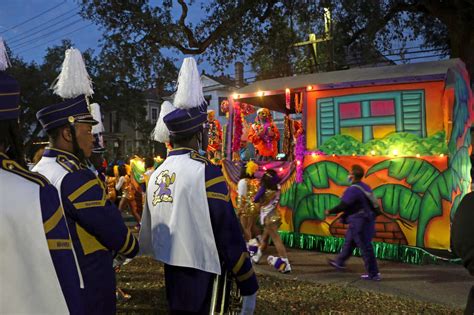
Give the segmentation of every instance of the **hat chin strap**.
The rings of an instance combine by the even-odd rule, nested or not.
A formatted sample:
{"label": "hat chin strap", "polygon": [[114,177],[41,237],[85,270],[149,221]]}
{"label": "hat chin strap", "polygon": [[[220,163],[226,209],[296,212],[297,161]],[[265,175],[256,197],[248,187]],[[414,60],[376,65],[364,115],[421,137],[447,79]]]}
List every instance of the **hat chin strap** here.
{"label": "hat chin strap", "polygon": [[69,124],[70,131],[72,136],[73,154],[78,158],[80,162],[86,164],[85,157],[85,155],[83,151],[80,147],[78,143],[75,129],[74,124]]}

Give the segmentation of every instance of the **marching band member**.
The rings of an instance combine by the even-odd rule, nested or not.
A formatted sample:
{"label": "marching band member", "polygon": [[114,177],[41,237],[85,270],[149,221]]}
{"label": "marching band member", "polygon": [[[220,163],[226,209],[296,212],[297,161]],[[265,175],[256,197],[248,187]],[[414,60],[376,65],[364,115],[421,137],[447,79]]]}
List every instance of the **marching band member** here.
{"label": "marching band member", "polygon": [[178,82],[178,89],[174,101],[176,109],[164,117],[162,122],[169,130],[168,136],[173,146],[166,159],[153,173],[149,183],[140,236],[143,254],[148,254],[165,264],[165,280],[167,296],[171,314],[209,314],[213,293],[213,280],[216,276],[229,272],[234,276],[244,300],[243,313],[252,315],[255,304],[258,285],[230,198],[228,189],[220,169],[198,153],[202,143],[203,125],[207,119],[205,102],[196,63],[193,58],[186,58],[180,71]]}
{"label": "marching band member", "polygon": [[[45,151],[42,158],[34,169],[46,177],[57,188],[65,213],[75,252],[77,256],[84,281],[86,314],[115,314],[116,308],[115,283],[115,274],[112,265],[113,253],[119,253],[127,257],[134,257],[139,249],[137,241],[125,225],[118,209],[107,199],[104,185],[91,170],[85,166],[85,159],[90,157],[93,146],[92,125],[96,123],[88,110],[86,96],[92,93],[90,82],[85,84],[79,77],[85,74],[87,82],[88,76],[79,51],[75,49],[68,49],[61,73],[54,91],[64,98],[69,98],[60,103],[45,107],[37,113],[37,117],[49,137],[50,145]],[[74,69],[76,73],[66,73]],[[78,65],[82,65],[82,69],[77,69]],[[75,80],[68,83],[68,78]]]}
{"label": "marching band member", "polygon": [[71,239],[56,190],[45,177],[27,170],[23,152],[23,147],[18,120],[20,115],[20,93],[17,81],[2,71],[6,69],[6,54],[3,48],[3,43],[0,38],[0,91],[0,208],[2,212],[0,223],[0,236],[2,251],[0,261],[0,314],[39,314],[84,314],[84,302],[81,296],[80,284],[82,279],[72,249]]}

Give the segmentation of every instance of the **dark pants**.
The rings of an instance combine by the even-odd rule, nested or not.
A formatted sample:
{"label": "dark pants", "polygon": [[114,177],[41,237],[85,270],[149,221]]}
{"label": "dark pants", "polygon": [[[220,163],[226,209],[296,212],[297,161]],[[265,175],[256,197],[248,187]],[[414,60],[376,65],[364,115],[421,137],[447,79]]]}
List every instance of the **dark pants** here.
{"label": "dark pants", "polygon": [[474,287],[472,287],[470,291],[468,296],[468,300],[466,306],[464,314],[466,315],[470,315],[474,314]]}
{"label": "dark pants", "polygon": [[360,249],[366,270],[370,277],[378,274],[378,268],[371,240],[375,234],[375,219],[371,213],[368,218],[364,215],[355,214],[348,218],[349,227],[345,237],[345,241],[341,253],[337,256],[336,261],[337,264],[343,266],[350,257],[357,246]]}

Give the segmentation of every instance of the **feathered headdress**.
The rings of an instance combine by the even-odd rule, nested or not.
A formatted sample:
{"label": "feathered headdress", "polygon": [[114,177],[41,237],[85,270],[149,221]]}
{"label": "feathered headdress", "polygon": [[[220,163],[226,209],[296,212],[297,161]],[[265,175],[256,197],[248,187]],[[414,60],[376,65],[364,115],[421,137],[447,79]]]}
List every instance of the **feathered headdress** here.
{"label": "feathered headdress", "polygon": [[255,162],[251,161],[248,161],[246,165],[246,173],[251,176],[253,176],[254,175],[257,170],[258,172],[259,166]]}
{"label": "feathered headdress", "polygon": [[205,103],[205,99],[203,95],[202,86],[200,76],[195,59],[190,57],[184,59],[182,66],[181,66],[178,78],[176,95],[175,93],[173,104],[176,108],[183,109],[189,109],[201,106]]}
{"label": "feathered headdress", "polygon": [[91,103],[93,104],[90,104],[90,111],[93,118],[95,120],[99,123],[95,125],[92,128],[92,133],[95,134],[103,133],[105,130],[102,121],[102,117],[100,108],[99,104],[95,103]]}
{"label": "feathered headdress", "polygon": [[60,74],[56,80],[53,87],[54,93],[65,99],[74,98],[80,95],[91,96],[93,93],[92,82],[87,71],[80,51],[74,48],[71,48],[65,51],[65,57]]}
{"label": "feathered headdress", "polygon": [[0,39],[0,71],[5,71],[9,66],[10,65],[9,60],[4,42],[1,36]]}
{"label": "feathered headdress", "polygon": [[163,117],[177,109],[170,102],[166,101],[162,103],[159,117],[158,118],[157,122],[153,131],[152,132],[152,139],[159,142],[164,143],[168,142],[170,141],[169,136],[169,130],[163,120]]}

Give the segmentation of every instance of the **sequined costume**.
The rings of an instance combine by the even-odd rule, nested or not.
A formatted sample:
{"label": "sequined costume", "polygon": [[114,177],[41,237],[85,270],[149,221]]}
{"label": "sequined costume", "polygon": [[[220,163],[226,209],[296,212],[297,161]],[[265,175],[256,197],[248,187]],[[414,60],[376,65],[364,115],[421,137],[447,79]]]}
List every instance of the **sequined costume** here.
{"label": "sequined costume", "polygon": [[253,198],[254,198],[258,189],[259,184],[259,180],[254,178],[255,179],[244,178],[239,181],[239,186],[245,185],[245,188],[242,194],[239,190],[239,194],[237,198],[237,204],[238,212],[239,216],[257,216],[259,213],[259,209],[258,204],[253,202]]}
{"label": "sequined costume", "polygon": [[115,187],[116,183],[116,178],[111,176],[107,176],[106,180],[107,194],[107,199],[113,202],[116,200],[117,195]]}
{"label": "sequined costume", "polygon": [[278,201],[279,203],[280,193],[279,189],[275,191],[275,190],[266,189],[264,194],[261,200],[260,215],[260,223],[265,226],[275,224],[273,225],[280,226],[281,224],[281,217],[277,209]]}

